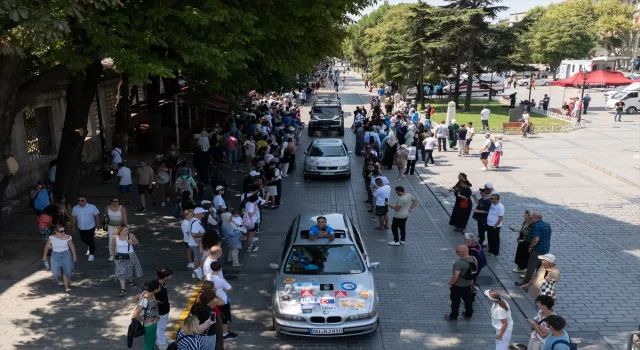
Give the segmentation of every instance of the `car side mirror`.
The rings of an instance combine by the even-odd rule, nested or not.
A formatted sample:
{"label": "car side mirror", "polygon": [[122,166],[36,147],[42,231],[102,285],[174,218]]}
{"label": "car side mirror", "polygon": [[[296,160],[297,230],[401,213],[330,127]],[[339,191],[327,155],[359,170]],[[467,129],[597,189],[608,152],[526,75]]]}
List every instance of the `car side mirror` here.
{"label": "car side mirror", "polygon": [[279,269],[279,265],[275,263],[271,263],[270,262],[269,267],[274,270],[278,270]]}
{"label": "car side mirror", "polygon": [[304,151],[305,156],[307,153],[307,151]]}
{"label": "car side mirror", "polygon": [[369,269],[376,269],[380,267],[380,263],[378,262],[370,262],[368,265]]}

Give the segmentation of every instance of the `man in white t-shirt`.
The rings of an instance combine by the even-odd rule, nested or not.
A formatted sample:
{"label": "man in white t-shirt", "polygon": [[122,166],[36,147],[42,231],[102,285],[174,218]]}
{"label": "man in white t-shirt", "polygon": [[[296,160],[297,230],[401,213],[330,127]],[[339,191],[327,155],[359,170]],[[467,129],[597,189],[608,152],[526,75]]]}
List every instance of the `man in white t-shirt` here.
{"label": "man in white t-shirt", "polygon": [[126,197],[126,203],[131,204],[132,179],[131,170],[122,163],[119,163],[118,166],[117,176],[119,180],[119,191],[120,195]]}
{"label": "man in white t-shirt", "polygon": [[473,128],[473,124],[472,122],[468,122],[467,130],[466,143],[465,153],[463,154],[468,155],[469,153],[470,148],[470,144],[472,141],[473,137],[475,133],[475,129]]}
{"label": "man in white t-shirt", "polygon": [[[413,209],[418,205],[418,201],[410,194],[405,193],[404,186],[398,186],[394,188],[398,198],[395,206],[387,202],[386,205],[394,210],[395,212],[393,216],[391,228],[394,239],[394,241],[389,241],[388,244],[394,246],[405,245],[406,227],[406,222]],[[397,234],[399,230],[400,235]]]}
{"label": "man in white t-shirt", "polygon": [[482,125],[483,130],[488,129],[489,129],[489,124],[488,124],[491,111],[486,107],[488,106],[483,106],[483,109],[482,109],[480,114]]}
{"label": "man in white t-shirt", "polygon": [[[207,276],[212,273],[211,264],[219,260],[222,255],[222,248],[216,244],[209,249],[209,254],[204,260],[202,268],[205,279],[207,279]],[[225,278],[222,271],[220,271],[219,277]]]}
{"label": "man in white t-shirt", "polygon": [[500,202],[500,194],[492,194],[490,198],[491,202],[491,206],[488,212],[487,221],[488,250],[487,256],[492,257],[496,257],[499,255],[500,243],[500,231],[503,222],[505,210],[504,206]]}
{"label": "man in white t-shirt", "polygon": [[112,161],[112,165],[111,165],[114,170],[118,169],[118,164],[122,163],[122,151],[118,146],[117,144],[113,144],[113,147],[111,153]]}
{"label": "man in white t-shirt", "polygon": [[205,152],[205,153],[209,151],[210,147],[209,135],[208,135],[207,131],[203,129],[198,139],[198,145],[201,151]]}
{"label": "man in white t-shirt", "polygon": [[434,138],[432,133],[427,134],[429,135],[423,142],[427,155],[427,156],[424,164],[426,168],[428,165],[429,160],[431,160],[431,165],[435,164],[434,158],[433,157],[433,153],[436,141],[436,139]]}
{"label": "man in white t-shirt", "polygon": [[200,244],[202,237],[204,236],[205,230],[201,223],[201,221],[204,217],[207,212],[207,210],[201,207],[194,208],[194,217],[190,220],[189,224],[190,226],[189,230],[190,234],[188,242],[189,246],[193,252],[194,262],[194,268],[193,277],[199,279],[203,279],[203,273],[201,268],[202,254]]}
{"label": "man in white t-shirt", "polygon": [[379,220],[380,226],[375,228],[377,230],[384,230],[388,229],[388,208],[386,204],[387,203],[391,193],[391,189],[389,185],[384,185],[382,178],[376,178],[375,183],[377,188],[373,191],[373,195],[375,198],[375,214]]}
{"label": "man in white t-shirt", "polygon": [[491,134],[487,133],[485,135],[485,141],[483,146],[480,150],[480,160],[483,165],[482,171],[484,171],[488,170],[488,158],[490,154],[491,153],[490,148],[493,143],[491,139]]}
{"label": "man in white t-shirt", "polygon": [[226,281],[222,275],[222,263],[218,261],[211,264],[212,272],[206,276],[206,279],[213,282],[217,297],[225,301],[225,305],[219,306],[220,311],[223,316],[223,337],[225,340],[230,339],[234,339],[238,337],[238,335],[229,331],[228,323],[231,322],[231,317],[230,300],[226,293],[232,290],[231,285]]}

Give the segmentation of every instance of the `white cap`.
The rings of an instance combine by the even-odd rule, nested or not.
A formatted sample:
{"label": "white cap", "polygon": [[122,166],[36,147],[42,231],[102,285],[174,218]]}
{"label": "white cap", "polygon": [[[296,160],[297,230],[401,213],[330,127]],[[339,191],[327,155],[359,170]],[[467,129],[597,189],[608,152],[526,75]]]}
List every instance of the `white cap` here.
{"label": "white cap", "polygon": [[194,214],[202,214],[207,213],[207,209],[206,211],[205,209],[201,207],[198,207],[194,209]]}
{"label": "white cap", "polygon": [[260,176],[260,173],[256,171],[252,171],[248,174],[253,177],[258,176]]}
{"label": "white cap", "polygon": [[494,189],[493,184],[491,183],[486,183],[485,186],[486,189]]}
{"label": "white cap", "polygon": [[201,203],[201,205],[212,204],[212,202],[208,200],[202,200]]}
{"label": "white cap", "polygon": [[217,191],[224,190],[224,186],[219,185],[214,189]]}
{"label": "white cap", "polygon": [[540,255],[537,257],[541,260],[545,260],[551,263],[555,263],[556,259],[555,255],[553,254],[547,253],[549,254]]}

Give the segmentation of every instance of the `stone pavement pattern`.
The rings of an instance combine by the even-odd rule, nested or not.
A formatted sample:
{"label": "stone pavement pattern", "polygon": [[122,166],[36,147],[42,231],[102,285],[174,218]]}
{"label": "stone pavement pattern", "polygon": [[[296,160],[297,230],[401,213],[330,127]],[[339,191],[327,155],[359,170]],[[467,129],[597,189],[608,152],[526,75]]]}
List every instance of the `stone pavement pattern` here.
{"label": "stone pavement pattern", "polygon": [[[227,349],[250,349],[345,348],[352,349],[492,349],[494,336],[488,311],[491,306],[482,298],[476,300],[473,321],[450,325],[442,319],[449,308],[447,283],[455,257],[455,245],[462,242],[462,236],[448,227],[447,201],[452,199],[441,192],[455,183],[457,171],[467,172],[475,187],[491,180],[503,195],[507,212],[505,226],[518,226],[523,208],[541,209],[554,228],[553,251],[558,254],[562,276],[559,295],[559,313],[568,316],[572,331],[596,332],[614,346],[625,332],[637,327],[640,312],[637,292],[639,207],[630,200],[639,196],[635,191],[579,163],[575,164],[566,159],[553,159],[549,154],[569,154],[537,142],[562,142],[563,135],[545,135],[541,138],[505,142],[505,170],[481,173],[476,157],[457,159],[454,153],[436,154],[440,167],[419,168],[418,175],[401,181],[407,190],[418,198],[420,205],[409,218],[407,246],[391,247],[386,244],[392,234],[372,230],[376,223],[362,204],[366,196],[360,172],[362,158],[353,156],[353,178],[348,181],[303,181],[301,173],[302,152],[310,141],[306,137],[298,152],[299,163],[295,176],[284,179],[282,205],[278,210],[264,212],[264,233],[260,234],[260,252],[241,255],[247,267],[240,271],[231,294],[235,318],[232,328],[241,338],[224,343]],[[274,274],[267,264],[277,261],[284,233],[295,214],[309,211],[346,213],[359,223],[372,259],[382,264],[375,274],[381,301],[381,328],[372,335],[352,338],[310,339],[276,335],[271,328],[270,298]],[[113,266],[106,261],[106,239],[101,237],[96,261],[90,264],[81,258],[77,264],[72,295],[65,296],[38,262],[17,279],[0,282],[0,349],[124,348],[126,329],[135,300],[130,295],[123,299],[116,297],[118,287],[113,278]],[[170,291],[172,306],[169,330],[178,319],[194,286],[186,267],[178,224],[170,215],[170,208],[156,207],[130,220],[142,242],[137,249],[145,272],[144,280],[152,278],[157,267],[170,266],[175,272]],[[533,306],[511,282],[515,239],[509,240],[505,232],[503,253],[479,279],[482,288],[495,288],[508,295],[515,321],[513,340],[526,343],[528,328],[524,319],[533,315]],[[348,113],[368,100],[362,81],[351,73],[340,95]],[[15,227],[20,236],[38,246],[33,216],[22,214],[0,231]],[[103,186],[87,186],[88,196],[103,208],[110,191]],[[239,188],[240,173],[229,172],[229,179]],[[395,171],[385,171],[393,186],[397,185]],[[351,149],[354,142],[352,133],[346,132],[345,140]],[[561,178],[542,176],[543,172],[565,175]],[[137,340],[133,348],[142,349],[141,341]],[[80,253],[85,247],[75,239]]]}

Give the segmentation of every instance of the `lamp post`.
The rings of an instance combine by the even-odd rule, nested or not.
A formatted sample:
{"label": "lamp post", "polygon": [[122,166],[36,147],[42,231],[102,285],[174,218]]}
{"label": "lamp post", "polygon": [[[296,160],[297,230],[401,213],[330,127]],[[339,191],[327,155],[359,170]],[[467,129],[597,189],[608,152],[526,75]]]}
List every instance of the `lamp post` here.
{"label": "lamp post", "polygon": [[[585,69],[583,77],[583,82],[581,90],[581,94],[579,102],[581,102],[584,106],[583,96],[584,98],[584,91],[586,86],[586,82],[588,78],[589,72],[585,71],[587,70]],[[581,107],[577,114],[577,123],[580,123],[581,121],[581,117],[583,110]]]}
{"label": "lamp post", "polygon": [[528,84],[529,90],[528,100],[530,103],[531,99],[532,88],[533,78],[533,70],[530,69],[530,79],[529,86]]}
{"label": "lamp post", "polygon": [[452,101],[452,91],[454,87],[455,84],[451,83],[457,78],[456,74],[452,73],[447,76],[449,83],[449,101]]}

